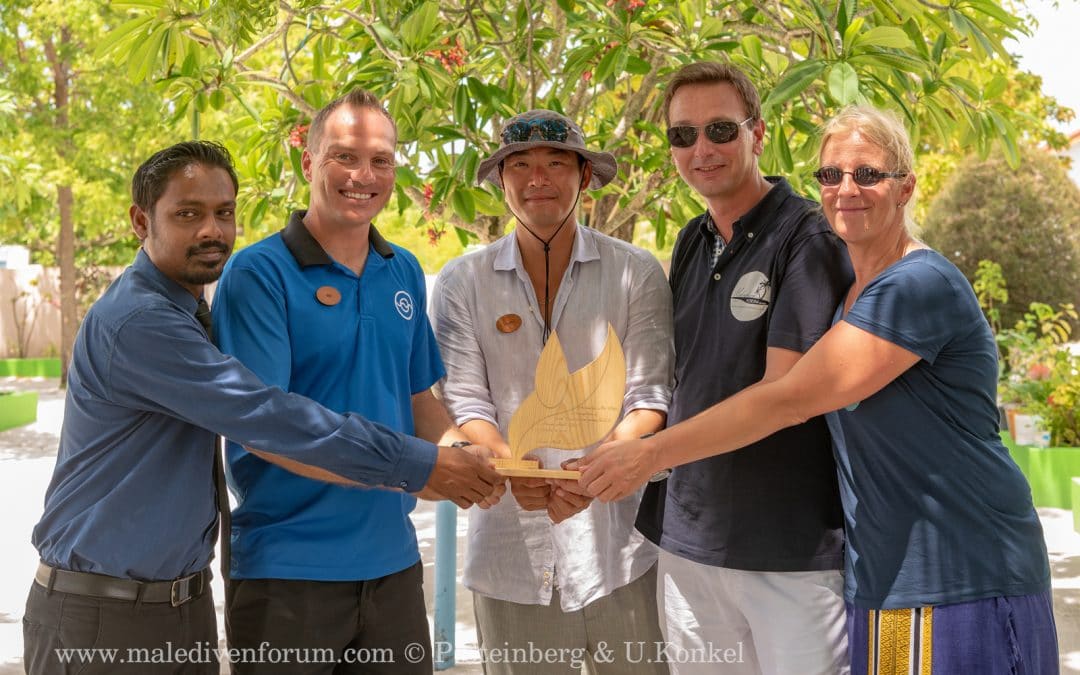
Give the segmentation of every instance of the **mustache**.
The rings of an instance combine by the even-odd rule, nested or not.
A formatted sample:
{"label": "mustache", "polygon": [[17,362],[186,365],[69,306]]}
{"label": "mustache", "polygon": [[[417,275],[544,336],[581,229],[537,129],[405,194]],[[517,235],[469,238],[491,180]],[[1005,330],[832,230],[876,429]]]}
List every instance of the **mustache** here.
{"label": "mustache", "polygon": [[190,247],[187,252],[188,258],[203,252],[212,251],[218,251],[226,255],[230,250],[228,245],[221,241],[207,241],[195,246]]}

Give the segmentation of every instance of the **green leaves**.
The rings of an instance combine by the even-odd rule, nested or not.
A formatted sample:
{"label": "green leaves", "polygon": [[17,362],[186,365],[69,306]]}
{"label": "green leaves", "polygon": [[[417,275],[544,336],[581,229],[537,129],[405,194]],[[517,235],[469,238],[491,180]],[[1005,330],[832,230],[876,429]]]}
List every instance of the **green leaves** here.
{"label": "green leaves", "polygon": [[835,64],[830,68],[827,80],[829,92],[833,99],[841,105],[848,105],[855,102],[859,94],[859,78],[854,68],[846,62],[840,62]]}
{"label": "green leaves", "polygon": [[911,0],[790,0],[777,8],[750,1],[672,0],[641,5],[635,0],[508,0],[389,0],[315,5],[309,0],[231,0],[225,3],[197,3],[192,0],[136,0],[119,4],[109,29],[85,43],[95,45],[95,58],[120,67],[127,82],[153,82],[149,93],[160,98],[156,124],[164,135],[185,136],[196,126],[203,137],[226,139],[235,151],[249,197],[245,213],[252,228],[262,227],[257,217],[304,203],[308,190],[299,167],[300,149],[288,145],[289,135],[322,105],[349,88],[361,86],[381,96],[399,127],[398,207],[426,212],[420,227],[443,231],[449,224],[487,240],[501,233],[506,211],[497,189],[475,186],[477,164],[496,144],[495,135],[507,117],[535,106],[563,110],[583,126],[591,144],[618,154],[621,174],[615,184],[586,200],[590,223],[604,230],[629,215],[653,227],[661,246],[702,204],[675,176],[664,137],[661,103],[666,79],[677,66],[696,60],[728,60],[744,70],[759,88],[768,133],[761,165],[766,171],[789,174],[798,187],[814,160],[814,138],[819,124],[843,105],[866,102],[902,111],[922,151],[939,153],[963,146],[987,151],[996,146],[1015,158],[1018,137],[1043,134],[1045,98],[1012,108],[1003,101],[1015,95],[1015,69],[999,46],[1024,24],[997,0],[962,0],[941,11]]}
{"label": "green leaves", "polygon": [[418,4],[406,17],[402,22],[399,28],[399,33],[406,48],[412,51],[420,51],[435,42],[437,37],[442,37],[436,34],[436,29],[439,24],[439,8],[438,4],[429,0]]}
{"label": "green leaves", "polygon": [[782,106],[797,95],[803,93],[811,84],[815,82],[823,71],[827,68],[828,64],[822,61],[805,61],[788,69],[774,88],[768,93],[763,103],[763,112],[770,114],[773,109]]}
{"label": "green leaves", "polygon": [[[861,49],[864,50],[869,47],[904,49],[911,47],[912,42],[901,28],[893,26],[877,26],[865,31],[858,30],[851,37],[848,48],[853,53]],[[858,22],[861,29],[861,18]]]}

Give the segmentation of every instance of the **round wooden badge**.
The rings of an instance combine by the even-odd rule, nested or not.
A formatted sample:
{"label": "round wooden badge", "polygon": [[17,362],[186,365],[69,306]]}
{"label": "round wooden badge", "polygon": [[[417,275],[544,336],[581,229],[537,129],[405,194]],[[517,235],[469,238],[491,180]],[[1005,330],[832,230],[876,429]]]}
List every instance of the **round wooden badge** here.
{"label": "round wooden badge", "polygon": [[511,313],[499,317],[496,322],[496,326],[499,331],[505,333],[511,333],[520,328],[522,321],[521,317],[516,314]]}
{"label": "round wooden badge", "polygon": [[337,289],[331,286],[323,286],[318,288],[315,295],[318,302],[326,306],[333,306],[338,304],[341,300],[341,294]]}

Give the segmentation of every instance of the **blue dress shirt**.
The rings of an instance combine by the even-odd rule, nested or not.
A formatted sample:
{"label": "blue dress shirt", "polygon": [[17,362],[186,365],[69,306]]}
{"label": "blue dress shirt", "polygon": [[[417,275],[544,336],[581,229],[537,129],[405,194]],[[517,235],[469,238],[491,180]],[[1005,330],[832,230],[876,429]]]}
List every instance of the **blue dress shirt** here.
{"label": "blue dress shirt", "polygon": [[46,494],[44,516],[34,529],[32,541],[45,563],[64,569],[144,580],[168,580],[206,568],[213,554],[216,513],[212,468],[217,434],[370,485],[400,487],[413,492],[424,486],[435,463],[436,446],[356,416],[336,414],[305,398],[265,385],[233,357],[222,354],[212,345],[194,316],[197,300],[182,287],[164,276],[141,249],[134,263],[110,287],[86,315],[75,343],[69,376],[65,415],[55,471]]}

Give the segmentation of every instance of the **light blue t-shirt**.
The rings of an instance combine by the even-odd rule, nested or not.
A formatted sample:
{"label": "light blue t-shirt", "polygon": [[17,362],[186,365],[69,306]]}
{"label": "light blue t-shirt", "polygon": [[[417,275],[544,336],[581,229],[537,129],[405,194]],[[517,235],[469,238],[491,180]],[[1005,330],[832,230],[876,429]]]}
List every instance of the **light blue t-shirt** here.
{"label": "light blue t-shirt", "polygon": [[1029,485],[1000,440],[996,402],[997,354],[994,339],[971,287],[959,270],[936,251],[920,250],[904,256],[867,285],[843,320],[918,355],[921,360],[872,397],[827,416],[836,454],[846,526],[846,600],[861,608],[897,608],[956,603],[997,596],[1029,595],[1050,589],[1050,575],[1042,529],[1032,502]]}
{"label": "light blue t-shirt", "polygon": [[[294,212],[285,230],[237,253],[226,267],[213,302],[215,337],[224,352],[233,354],[267,383],[311,398],[336,411],[357,413],[408,435],[415,431],[410,396],[428,390],[445,373],[426,311],[426,289],[422,270],[412,254],[385,241],[373,227],[370,231],[371,248],[360,277],[330,257],[303,226],[303,212]],[[228,477],[238,501],[232,519],[232,577],[342,581],[375,579],[406,569],[420,560],[414,529],[409,517],[416,499],[407,494],[339,486],[304,478],[261,460],[234,443],[228,443]]]}

